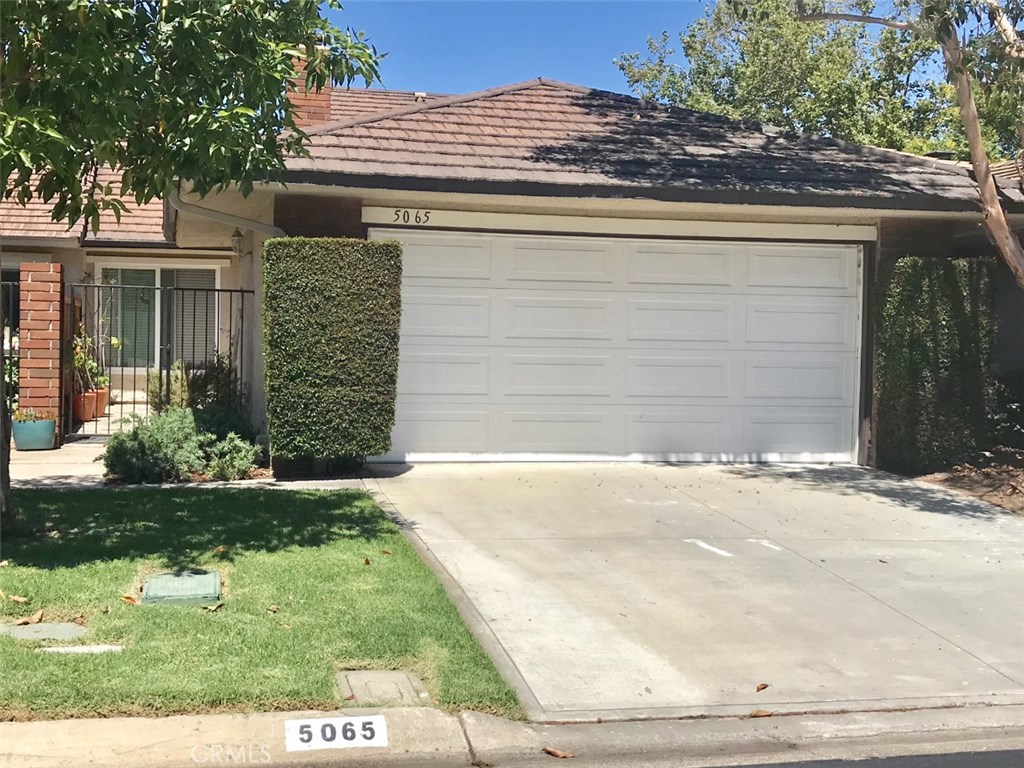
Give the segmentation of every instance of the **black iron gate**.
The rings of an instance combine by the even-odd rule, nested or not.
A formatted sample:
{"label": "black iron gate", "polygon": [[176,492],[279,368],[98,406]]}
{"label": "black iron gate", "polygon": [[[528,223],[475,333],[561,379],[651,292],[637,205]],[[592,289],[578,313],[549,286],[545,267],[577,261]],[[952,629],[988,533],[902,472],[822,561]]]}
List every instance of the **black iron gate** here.
{"label": "black iron gate", "polygon": [[20,369],[18,340],[20,313],[20,283],[15,281],[2,281],[0,285],[0,301],[2,301],[2,315],[3,321],[2,336],[4,368],[3,373],[5,384],[4,392],[9,406],[8,413],[12,413],[17,406]]}
{"label": "black iron gate", "polygon": [[247,405],[246,367],[252,354],[250,336],[258,332],[248,314],[252,309],[252,291],[154,285],[153,270],[118,270],[126,274],[119,284],[74,284],[67,287],[63,326],[66,354],[64,423],[67,436],[106,435],[129,428],[136,419],[143,419],[170,406],[213,409],[216,404],[237,411]]}

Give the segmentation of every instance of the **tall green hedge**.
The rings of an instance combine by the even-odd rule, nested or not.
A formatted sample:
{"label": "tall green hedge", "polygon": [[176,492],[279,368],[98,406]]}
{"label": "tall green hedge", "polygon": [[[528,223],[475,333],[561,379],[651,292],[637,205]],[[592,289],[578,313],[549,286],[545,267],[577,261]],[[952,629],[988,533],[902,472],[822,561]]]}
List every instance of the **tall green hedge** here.
{"label": "tall green hedge", "polygon": [[963,458],[986,443],[995,391],[991,360],[995,327],[991,273],[992,263],[985,259],[949,259],[906,257],[898,260],[886,276],[880,317],[876,318],[876,462],[882,468],[910,474],[937,470]]}
{"label": "tall green hedge", "polygon": [[283,238],[266,241],[264,249],[264,343],[270,447],[273,458],[286,460],[357,459],[384,454],[390,449],[390,436],[394,424],[400,315],[401,246],[398,242],[327,238]]}

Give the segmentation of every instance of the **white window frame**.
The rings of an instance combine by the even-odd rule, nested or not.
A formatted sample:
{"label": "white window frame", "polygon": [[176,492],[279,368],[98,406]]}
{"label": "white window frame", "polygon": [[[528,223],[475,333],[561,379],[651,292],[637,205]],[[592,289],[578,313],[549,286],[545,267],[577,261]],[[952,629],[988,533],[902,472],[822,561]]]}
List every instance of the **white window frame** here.
{"label": "white window frame", "polygon": [[[90,261],[94,284],[102,285],[102,269],[119,269],[152,270],[154,274],[156,288],[161,287],[161,270],[206,269],[214,271],[214,290],[220,290],[222,286],[222,269],[230,264],[230,260],[188,259],[160,260],[159,264],[154,264],[152,259],[136,258],[124,259],[94,259]],[[161,291],[157,289],[154,308],[155,325],[154,340],[154,359],[146,366],[146,370],[158,367],[161,345]],[[109,371],[123,375],[128,372],[134,373],[140,370],[140,366],[122,367],[110,366]],[[215,329],[218,335],[221,322],[219,301],[215,308]]]}

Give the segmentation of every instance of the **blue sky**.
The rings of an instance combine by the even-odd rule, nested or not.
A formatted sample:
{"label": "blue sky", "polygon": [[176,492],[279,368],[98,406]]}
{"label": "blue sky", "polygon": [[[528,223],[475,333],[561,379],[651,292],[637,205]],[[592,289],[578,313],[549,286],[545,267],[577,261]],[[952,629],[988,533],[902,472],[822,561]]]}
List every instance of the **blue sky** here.
{"label": "blue sky", "polygon": [[389,53],[382,65],[383,85],[390,89],[464,93],[541,76],[619,92],[628,92],[624,77],[612,61],[623,52],[645,50],[647,37],[667,30],[674,34],[684,29],[691,20],[703,14],[704,0],[607,0],[600,2],[583,0],[343,0],[344,12],[330,12],[335,23],[365,32],[378,49]]}

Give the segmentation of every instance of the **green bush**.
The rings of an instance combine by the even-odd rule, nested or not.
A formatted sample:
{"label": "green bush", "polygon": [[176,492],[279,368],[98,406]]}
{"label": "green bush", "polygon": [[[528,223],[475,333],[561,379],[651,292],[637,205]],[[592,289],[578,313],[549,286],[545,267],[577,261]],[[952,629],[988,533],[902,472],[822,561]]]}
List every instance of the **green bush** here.
{"label": "green bush", "polygon": [[212,433],[222,440],[232,431],[248,440],[255,436],[249,416],[249,392],[228,355],[219,355],[198,365],[187,364],[180,360],[174,361],[169,372],[152,369],[147,372],[147,400],[151,409],[159,413],[170,407],[188,408],[193,410],[199,430]]}
{"label": "green bush", "polygon": [[261,449],[231,432],[218,443],[214,434],[200,430],[192,410],[171,406],[145,420],[134,414],[131,430],[112,434],[101,457],[108,475],[128,484],[176,482],[192,479],[195,475],[205,473],[218,480],[233,480],[246,478],[261,454]]}
{"label": "green bush", "polygon": [[186,480],[206,468],[206,449],[213,441],[212,436],[198,432],[192,411],[170,406],[163,412],[144,420],[133,414],[134,422],[130,430],[111,435],[101,456],[108,476],[114,476],[126,483],[159,483]]}
{"label": "green bush", "polygon": [[270,447],[274,460],[356,459],[388,452],[394,420],[397,379],[401,281],[401,245],[394,241],[369,241],[323,238],[286,238],[266,241],[264,252],[264,344]]}
{"label": "green bush", "polygon": [[876,463],[883,468],[910,474],[936,470],[966,457],[989,440],[995,393],[991,362],[994,332],[991,262],[983,259],[944,260],[907,257],[894,263],[884,294],[881,317],[876,319],[877,356],[875,389],[877,421]]}
{"label": "green bush", "polygon": [[208,453],[209,459],[207,469],[207,473],[216,480],[234,480],[245,479],[253,468],[261,453],[261,448],[243,439],[234,433],[229,433],[226,437],[209,448]]}

